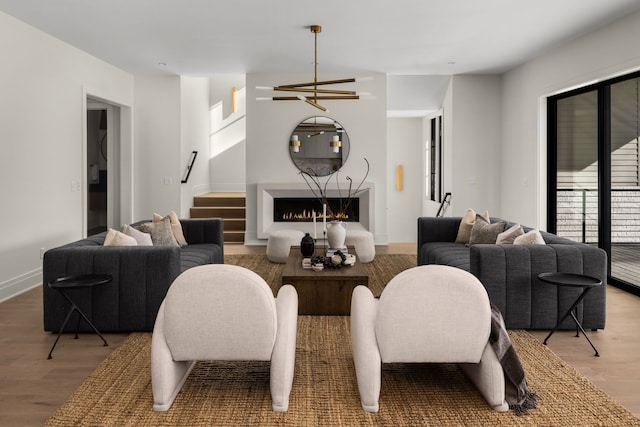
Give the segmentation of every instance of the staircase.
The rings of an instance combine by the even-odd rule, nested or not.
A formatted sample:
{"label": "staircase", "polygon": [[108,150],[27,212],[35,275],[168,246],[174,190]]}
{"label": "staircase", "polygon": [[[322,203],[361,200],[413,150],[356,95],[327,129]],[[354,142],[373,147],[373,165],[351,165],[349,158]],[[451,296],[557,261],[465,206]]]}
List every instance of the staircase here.
{"label": "staircase", "polygon": [[190,211],[190,218],[222,218],[224,221],[224,244],[243,244],[246,222],[246,193],[236,192],[212,192],[199,195],[194,197],[194,204]]}

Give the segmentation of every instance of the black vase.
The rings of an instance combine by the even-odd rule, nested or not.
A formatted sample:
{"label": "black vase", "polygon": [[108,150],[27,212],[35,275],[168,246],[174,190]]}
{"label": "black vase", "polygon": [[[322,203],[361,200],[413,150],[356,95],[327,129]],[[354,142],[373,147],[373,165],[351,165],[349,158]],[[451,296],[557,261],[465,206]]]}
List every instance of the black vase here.
{"label": "black vase", "polygon": [[310,235],[309,233],[305,233],[305,235],[302,239],[300,244],[300,248],[301,252],[304,257],[310,257],[314,254],[315,248],[314,240]]}

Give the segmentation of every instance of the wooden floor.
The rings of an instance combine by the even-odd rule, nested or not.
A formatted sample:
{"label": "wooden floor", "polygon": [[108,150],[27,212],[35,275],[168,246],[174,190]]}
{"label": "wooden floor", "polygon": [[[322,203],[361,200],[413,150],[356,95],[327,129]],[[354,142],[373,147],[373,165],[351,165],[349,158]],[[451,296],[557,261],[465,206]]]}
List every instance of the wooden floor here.
{"label": "wooden floor", "polygon": [[[121,343],[126,334],[105,334],[109,346],[105,348],[97,336],[83,333],[78,340],[74,340],[72,335],[63,335],[53,354],[53,359],[47,361],[46,356],[55,339],[53,335],[42,330],[42,303],[41,290],[37,288],[0,304],[0,426],[40,426],[56,408],[62,404],[109,353]],[[589,332],[592,340],[602,356],[596,358],[584,337],[575,338],[570,330],[558,332],[549,340],[549,347],[564,360],[640,418],[640,302],[640,298],[609,286],[607,293],[607,323],[605,331]],[[225,254],[265,253],[265,246],[229,245],[225,247]],[[402,253],[415,254],[415,244],[394,244],[387,247],[377,247],[377,253]],[[548,331],[531,331],[536,338],[543,340]]]}

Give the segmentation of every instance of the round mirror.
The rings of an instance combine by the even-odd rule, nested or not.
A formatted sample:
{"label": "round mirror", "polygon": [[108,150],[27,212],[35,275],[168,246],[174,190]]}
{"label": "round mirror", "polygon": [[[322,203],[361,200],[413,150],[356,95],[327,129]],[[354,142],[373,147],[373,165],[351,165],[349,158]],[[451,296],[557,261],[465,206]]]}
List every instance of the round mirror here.
{"label": "round mirror", "polygon": [[340,123],[328,117],[316,116],[300,122],[292,132],[289,143],[289,149],[292,161],[298,169],[315,176],[327,176],[339,170],[348,158],[350,147],[348,135]]}

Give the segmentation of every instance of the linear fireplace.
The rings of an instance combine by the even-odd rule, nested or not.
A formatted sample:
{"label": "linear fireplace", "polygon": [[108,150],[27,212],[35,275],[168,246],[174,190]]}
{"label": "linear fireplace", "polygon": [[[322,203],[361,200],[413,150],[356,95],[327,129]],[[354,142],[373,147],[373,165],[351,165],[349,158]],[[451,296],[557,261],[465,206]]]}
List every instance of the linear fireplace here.
{"label": "linear fireplace", "polygon": [[[306,222],[313,221],[314,211],[317,221],[323,221],[323,206],[319,199],[302,197],[298,198],[288,197],[276,197],[273,202],[273,222]],[[358,198],[353,198],[346,209],[346,211],[338,217],[339,220],[347,222],[359,222],[359,203]],[[341,207],[344,207],[346,200],[339,198],[327,198],[327,212],[335,212],[342,211]]]}
{"label": "linear fireplace", "polygon": [[[315,210],[318,223],[322,223],[322,206],[315,195],[305,183],[269,183],[265,184],[257,184],[257,238],[266,240],[273,231],[285,229],[299,230],[304,232],[313,233],[312,212]],[[373,183],[365,182],[361,187],[361,191],[352,202],[353,211],[349,213],[349,217],[342,220],[347,222],[347,230],[367,230],[375,234],[375,189]],[[338,189],[334,184],[328,184],[325,195],[331,200],[344,201],[346,197],[346,187]],[[283,216],[276,213],[276,203],[280,211],[280,199],[284,199],[296,213],[285,218],[276,219],[276,216]],[[317,229],[321,236],[321,228]],[[314,207],[313,202],[318,202]],[[307,204],[311,201],[311,205]]]}

